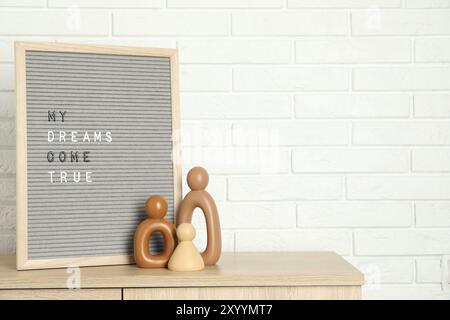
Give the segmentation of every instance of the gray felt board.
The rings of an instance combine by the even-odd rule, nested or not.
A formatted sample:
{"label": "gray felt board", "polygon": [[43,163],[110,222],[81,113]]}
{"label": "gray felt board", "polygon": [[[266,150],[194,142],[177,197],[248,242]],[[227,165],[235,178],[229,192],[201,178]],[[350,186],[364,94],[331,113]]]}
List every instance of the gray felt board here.
{"label": "gray felt board", "polygon": [[[28,258],[33,259],[60,258],[78,256],[102,256],[131,255],[133,251],[133,236],[138,223],[145,219],[144,202],[150,194],[161,194],[167,200],[169,207],[167,219],[173,219],[174,194],[173,185],[171,89],[170,80],[170,58],[158,57],[36,51],[26,51],[27,122],[28,244]],[[156,235],[151,240],[152,252],[162,248],[162,239]]]}

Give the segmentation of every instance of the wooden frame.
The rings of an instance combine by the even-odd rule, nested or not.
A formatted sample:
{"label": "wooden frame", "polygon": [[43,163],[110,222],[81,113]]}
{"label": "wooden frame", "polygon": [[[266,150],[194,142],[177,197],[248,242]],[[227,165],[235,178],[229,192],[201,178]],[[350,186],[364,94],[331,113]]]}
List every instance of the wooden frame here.
{"label": "wooden frame", "polygon": [[27,50],[38,51],[109,54],[144,56],[165,57],[170,58],[170,64],[172,108],[173,173],[174,181],[174,215],[175,217],[182,195],[180,145],[180,126],[179,93],[178,53],[176,49],[168,49],[98,45],[89,45],[31,42],[15,42],[16,78],[16,146],[16,192],[17,198],[16,203],[17,217],[16,262],[18,270],[66,267],[71,265],[86,266],[128,264],[133,263],[133,256],[116,256],[86,257],[28,260],[27,211],[27,123],[26,110],[27,106],[26,95],[26,79],[25,54]]}

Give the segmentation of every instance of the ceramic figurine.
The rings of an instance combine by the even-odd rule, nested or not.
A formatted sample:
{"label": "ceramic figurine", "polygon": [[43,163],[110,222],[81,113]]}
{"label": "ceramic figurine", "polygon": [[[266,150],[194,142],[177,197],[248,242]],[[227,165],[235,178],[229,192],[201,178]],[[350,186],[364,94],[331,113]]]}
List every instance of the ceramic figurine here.
{"label": "ceramic figurine", "polygon": [[[155,195],[148,198],[145,204],[145,208],[149,218],[140,223],[135,233],[134,242],[134,254],[135,260],[138,266],[144,268],[158,268],[167,267],[168,261],[174,250],[177,243],[176,230],[174,224],[163,219],[167,212],[168,207],[167,203],[163,197]],[[164,243],[164,248],[163,252],[155,255],[150,253],[149,248],[149,239],[154,232],[159,232],[163,235]]]}
{"label": "ceramic figurine", "polygon": [[185,197],[181,203],[177,219],[177,225],[180,225],[184,223],[191,223],[194,211],[197,207],[202,209],[206,221],[207,231],[207,245],[205,251],[201,253],[205,265],[212,265],[216,264],[220,257],[221,253],[221,232],[219,218],[217,208],[215,202],[209,193],[205,189],[209,181],[209,176],[206,170],[201,167],[194,167],[189,172],[187,178],[187,183],[191,190]]}
{"label": "ceramic figurine", "polygon": [[198,271],[204,269],[204,262],[202,257],[195,246],[192,242],[196,235],[195,229],[193,225],[189,223],[181,223],[178,227],[176,232],[179,242],[169,261],[168,266],[169,270],[176,271]]}

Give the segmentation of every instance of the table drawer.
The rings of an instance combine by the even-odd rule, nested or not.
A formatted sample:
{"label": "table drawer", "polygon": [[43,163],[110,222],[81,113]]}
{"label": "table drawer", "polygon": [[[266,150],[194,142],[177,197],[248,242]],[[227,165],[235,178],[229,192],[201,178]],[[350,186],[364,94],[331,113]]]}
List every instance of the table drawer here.
{"label": "table drawer", "polygon": [[300,299],[361,299],[361,288],[357,286],[287,286],[285,287],[191,287],[169,288],[127,288],[123,289],[123,300],[144,300],[173,299],[213,300],[217,299],[232,300],[246,299],[251,300]]}
{"label": "table drawer", "polygon": [[9,290],[0,290],[0,300],[121,300],[122,296],[122,289],[118,288],[119,289],[31,289]]}

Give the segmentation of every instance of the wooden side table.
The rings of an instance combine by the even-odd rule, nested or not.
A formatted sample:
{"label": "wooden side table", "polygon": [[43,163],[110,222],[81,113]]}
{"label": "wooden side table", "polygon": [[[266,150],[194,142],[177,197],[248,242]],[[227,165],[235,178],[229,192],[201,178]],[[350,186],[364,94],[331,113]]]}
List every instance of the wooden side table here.
{"label": "wooden side table", "polygon": [[0,256],[0,299],[123,299],[127,300],[144,299],[303,299],[360,299],[364,275],[338,255],[332,252],[290,252],[288,253],[224,253],[218,265],[207,267],[204,271],[186,273],[182,272],[173,272],[166,269],[141,269],[133,265],[94,267],[84,267],[79,269],[80,281],[80,289],[67,289],[69,275],[66,269],[33,270],[29,271],[15,271],[15,256]]}

